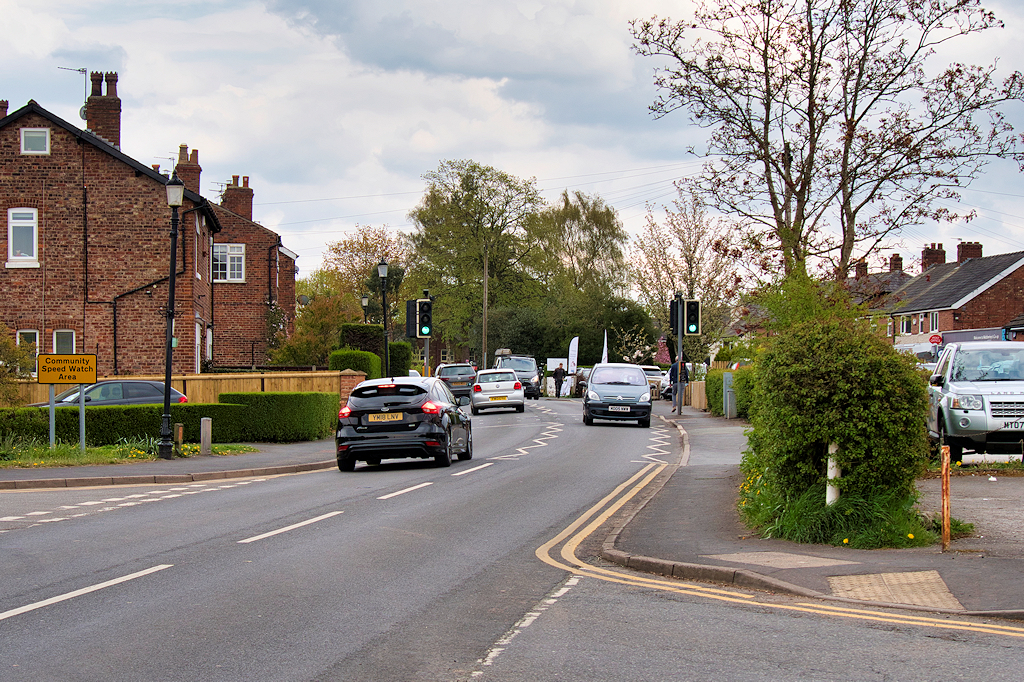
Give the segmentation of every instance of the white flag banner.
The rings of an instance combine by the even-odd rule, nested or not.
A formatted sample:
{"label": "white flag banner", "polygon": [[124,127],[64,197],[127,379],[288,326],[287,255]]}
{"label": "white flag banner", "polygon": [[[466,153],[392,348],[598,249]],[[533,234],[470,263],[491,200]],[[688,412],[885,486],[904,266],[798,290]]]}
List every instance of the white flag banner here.
{"label": "white flag banner", "polygon": [[571,375],[576,373],[578,360],[578,345],[579,337],[577,336],[570,341],[568,353],[568,362],[567,373]]}
{"label": "white flag banner", "polygon": [[604,342],[601,363],[608,363],[608,346],[607,331],[605,328],[604,333]]}

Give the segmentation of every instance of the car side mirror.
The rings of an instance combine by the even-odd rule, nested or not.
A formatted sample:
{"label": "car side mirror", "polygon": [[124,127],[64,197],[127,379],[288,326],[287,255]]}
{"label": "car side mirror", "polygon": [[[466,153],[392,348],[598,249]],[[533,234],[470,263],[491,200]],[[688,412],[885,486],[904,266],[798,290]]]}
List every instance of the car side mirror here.
{"label": "car side mirror", "polygon": [[459,406],[464,406],[469,405],[471,401],[469,396],[461,396],[458,398],[458,402]]}
{"label": "car side mirror", "polygon": [[942,386],[944,382],[943,376],[940,374],[932,374],[929,380],[929,384],[933,386]]}

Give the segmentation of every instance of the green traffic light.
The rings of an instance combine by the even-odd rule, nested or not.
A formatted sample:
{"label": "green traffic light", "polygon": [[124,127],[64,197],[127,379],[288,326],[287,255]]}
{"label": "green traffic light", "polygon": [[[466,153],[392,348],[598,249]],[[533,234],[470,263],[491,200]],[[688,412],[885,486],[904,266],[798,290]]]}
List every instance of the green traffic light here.
{"label": "green traffic light", "polygon": [[698,330],[695,324],[690,324],[688,327],[688,331],[692,333],[694,333]]}
{"label": "green traffic light", "polygon": [[431,331],[430,327],[425,326],[421,327],[420,333],[424,335],[428,335],[432,332]]}

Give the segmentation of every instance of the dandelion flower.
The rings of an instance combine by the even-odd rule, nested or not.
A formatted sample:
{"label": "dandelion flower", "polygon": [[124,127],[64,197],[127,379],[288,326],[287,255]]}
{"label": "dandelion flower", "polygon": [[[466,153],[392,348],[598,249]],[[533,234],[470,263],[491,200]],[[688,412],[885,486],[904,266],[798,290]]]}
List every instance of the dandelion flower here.
{"label": "dandelion flower", "polygon": [[908,538],[910,539],[914,539],[914,535],[912,533],[908,533]]}
{"label": "dandelion flower", "polygon": [[849,543],[849,539],[847,538],[846,537],[843,541],[844,544],[848,544]]}

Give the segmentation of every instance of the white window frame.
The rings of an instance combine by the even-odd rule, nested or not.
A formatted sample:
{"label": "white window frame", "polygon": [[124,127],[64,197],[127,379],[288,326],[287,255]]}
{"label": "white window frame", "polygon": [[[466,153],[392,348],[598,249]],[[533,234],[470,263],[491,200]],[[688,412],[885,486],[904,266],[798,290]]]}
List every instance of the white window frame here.
{"label": "white window frame", "polygon": [[912,321],[913,317],[908,315],[900,317],[900,333],[903,335],[912,335]]}
{"label": "white window frame", "polygon": [[930,320],[930,331],[934,333],[935,332],[939,332],[939,312],[937,311],[929,314]]}
{"label": "white window frame", "polygon": [[[38,210],[34,208],[20,207],[18,208],[10,208],[7,213],[8,223],[7,239],[8,249],[6,267],[10,268],[23,267],[39,267],[39,229]],[[15,255],[14,238],[15,228],[27,228],[31,228],[32,236],[32,255]],[[24,218],[28,214],[32,218]]]}
{"label": "white window frame", "polygon": [[52,343],[53,353],[58,354],[62,354],[58,350],[58,335],[71,334],[71,352],[66,354],[75,354],[76,342],[76,335],[74,330],[68,329],[54,329],[52,335]]}
{"label": "white window frame", "polygon": [[[214,267],[213,282],[236,283],[243,283],[246,281],[245,262],[245,244],[214,244],[214,250],[213,259],[216,263],[218,251],[219,250],[224,254],[226,275],[222,278]],[[237,269],[232,267],[233,263],[239,266]]]}
{"label": "white window frame", "polygon": [[[49,128],[20,128],[20,146],[22,155],[49,155],[51,147],[50,144],[51,137]],[[26,143],[27,137],[34,137],[31,133],[42,133],[44,141],[44,149],[40,150],[36,149],[28,149]]]}
{"label": "white window frame", "polygon": [[[40,337],[39,331],[35,329],[18,329],[16,332],[16,345],[20,345],[24,342],[34,343],[36,350],[37,356],[40,352],[39,335]],[[34,340],[29,341],[23,337],[30,335],[34,336]]]}

